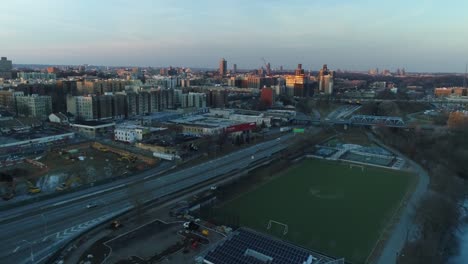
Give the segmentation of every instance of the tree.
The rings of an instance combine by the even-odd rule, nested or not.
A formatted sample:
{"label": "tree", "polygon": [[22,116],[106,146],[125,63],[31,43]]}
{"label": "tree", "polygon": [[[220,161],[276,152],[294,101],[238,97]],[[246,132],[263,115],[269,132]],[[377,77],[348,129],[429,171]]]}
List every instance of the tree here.
{"label": "tree", "polygon": [[454,112],[450,113],[447,123],[449,128],[452,130],[465,130],[465,132],[468,128],[468,116],[466,115],[462,112],[456,111],[458,112]]}
{"label": "tree", "polygon": [[296,107],[298,111],[306,114],[310,114],[312,111],[312,107],[310,103],[309,104],[309,100],[305,99],[301,99],[297,104]]}
{"label": "tree", "polygon": [[378,109],[377,111],[378,115],[387,116],[400,116],[400,111],[399,107],[395,102],[391,101],[384,101],[378,105]]}

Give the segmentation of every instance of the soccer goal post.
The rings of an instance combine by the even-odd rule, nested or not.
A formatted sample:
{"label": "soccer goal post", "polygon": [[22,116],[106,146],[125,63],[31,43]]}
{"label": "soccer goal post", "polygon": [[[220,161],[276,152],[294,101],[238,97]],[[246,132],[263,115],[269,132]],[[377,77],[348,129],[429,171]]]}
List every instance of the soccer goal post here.
{"label": "soccer goal post", "polygon": [[273,224],[278,225],[283,227],[283,235],[286,235],[288,232],[288,226],[287,224],[272,220],[270,220],[268,221],[267,230],[270,230]]}
{"label": "soccer goal post", "polygon": [[365,167],[363,165],[351,164],[350,165],[350,169],[356,168],[360,168],[362,172],[363,170],[364,172]]}

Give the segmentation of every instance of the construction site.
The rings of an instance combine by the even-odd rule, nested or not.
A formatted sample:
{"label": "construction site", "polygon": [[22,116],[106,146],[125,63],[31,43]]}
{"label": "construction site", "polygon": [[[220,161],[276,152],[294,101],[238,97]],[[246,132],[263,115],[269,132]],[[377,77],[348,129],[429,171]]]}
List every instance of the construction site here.
{"label": "construction site", "polygon": [[149,156],[134,153],[112,146],[104,145],[97,142],[87,142],[80,144],[67,146],[63,148],[57,148],[36,157],[15,157],[12,161],[0,168],[0,194],[5,201],[12,199],[27,199],[40,193],[46,193],[63,192],[81,186],[86,185],[90,186],[98,182],[133,174],[133,173],[147,169],[156,165],[158,160]]}

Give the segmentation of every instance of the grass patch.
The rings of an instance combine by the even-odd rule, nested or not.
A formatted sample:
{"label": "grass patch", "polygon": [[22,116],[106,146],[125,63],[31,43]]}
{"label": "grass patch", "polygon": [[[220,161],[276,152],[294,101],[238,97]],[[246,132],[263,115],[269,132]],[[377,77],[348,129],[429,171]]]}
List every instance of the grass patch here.
{"label": "grass patch", "polygon": [[[370,167],[365,167],[364,172],[359,168],[350,168],[348,164],[318,160],[307,160],[283,172],[277,177],[253,190],[225,203],[219,208],[214,211],[216,219],[236,219],[240,225],[250,227],[262,232],[266,232],[306,247],[339,257],[344,257],[348,260],[357,263],[363,263],[377,241],[382,230],[388,223],[415,177],[407,173]],[[283,227],[274,224],[270,230],[265,230],[270,219],[284,223],[289,226],[289,232],[284,236],[282,235]]]}

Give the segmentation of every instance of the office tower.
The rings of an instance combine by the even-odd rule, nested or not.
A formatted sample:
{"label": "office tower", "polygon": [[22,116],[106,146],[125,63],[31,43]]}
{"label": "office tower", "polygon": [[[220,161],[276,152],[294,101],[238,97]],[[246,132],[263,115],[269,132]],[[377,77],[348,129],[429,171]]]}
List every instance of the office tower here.
{"label": "office tower", "polygon": [[296,71],[295,69],[295,74],[296,76],[303,75],[304,75],[304,69],[302,69],[302,64],[298,64]]}
{"label": "office tower", "polygon": [[295,75],[293,75],[285,76],[286,82],[286,93],[290,96],[297,96],[301,97],[303,96],[307,96],[310,94],[309,91],[309,81],[307,77],[305,75],[304,69],[302,69],[302,64],[298,64],[298,66],[296,70],[295,71]]}
{"label": "office tower", "polygon": [[220,75],[224,76],[225,74],[226,76],[227,70],[227,61],[223,58],[222,58],[219,63],[219,71]]}
{"label": "office tower", "polygon": [[1,57],[0,62],[0,78],[7,79],[11,79],[12,77],[12,61],[7,59],[6,57]]}
{"label": "office tower", "polygon": [[334,72],[329,70],[326,64],[324,64],[322,69],[319,72],[318,80],[319,82],[319,91],[324,93],[327,94],[331,94],[333,93],[334,79]]}
{"label": "office tower", "polygon": [[237,72],[237,64],[233,64],[233,74],[236,74]]}

